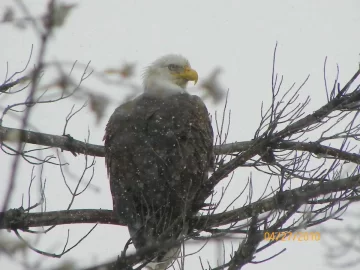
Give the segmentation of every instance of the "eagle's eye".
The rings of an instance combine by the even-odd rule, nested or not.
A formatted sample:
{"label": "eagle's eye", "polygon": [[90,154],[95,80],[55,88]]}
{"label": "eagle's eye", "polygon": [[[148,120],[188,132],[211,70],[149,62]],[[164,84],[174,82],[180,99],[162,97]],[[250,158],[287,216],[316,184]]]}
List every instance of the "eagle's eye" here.
{"label": "eagle's eye", "polygon": [[178,71],[182,68],[180,66],[173,64],[169,64],[168,67],[169,70],[172,71]]}

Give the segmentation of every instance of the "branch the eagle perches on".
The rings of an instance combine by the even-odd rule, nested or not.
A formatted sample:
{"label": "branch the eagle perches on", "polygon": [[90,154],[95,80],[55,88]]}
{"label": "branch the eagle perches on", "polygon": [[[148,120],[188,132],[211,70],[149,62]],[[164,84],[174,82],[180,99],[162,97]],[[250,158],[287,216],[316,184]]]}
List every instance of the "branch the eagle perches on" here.
{"label": "branch the eagle perches on", "polygon": [[[237,209],[209,216],[195,216],[192,220],[195,229],[201,229],[224,225],[234,222],[241,221],[266,212],[281,209],[285,209],[289,205],[301,205],[306,203],[309,199],[313,199],[319,196],[334,192],[339,192],[355,188],[360,186],[360,176],[353,176],[335,181],[311,185],[279,193],[273,197],[253,203]],[[21,229],[25,230],[31,227],[36,227],[84,223],[95,223],[104,224],[123,225],[114,214],[112,210],[90,209],[54,211],[39,213],[29,213],[21,209],[10,209],[4,213],[0,213],[0,229]],[[360,196],[355,199],[360,200]]]}

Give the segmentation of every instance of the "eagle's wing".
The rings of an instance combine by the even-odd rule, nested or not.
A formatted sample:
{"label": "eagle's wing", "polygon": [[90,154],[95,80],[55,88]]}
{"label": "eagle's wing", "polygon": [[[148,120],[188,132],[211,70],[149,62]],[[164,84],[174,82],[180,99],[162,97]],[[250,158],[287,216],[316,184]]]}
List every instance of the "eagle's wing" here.
{"label": "eagle's wing", "polygon": [[[104,138],[105,142],[105,160],[107,165],[114,208],[120,219],[128,225],[136,248],[142,247],[162,234],[177,218],[191,214],[193,209],[192,204],[202,183],[206,181],[208,172],[213,160],[213,132],[206,107],[199,97],[186,94],[179,94],[163,98],[158,98],[144,95],[117,108],[109,120]],[[169,232],[168,237],[177,237],[179,233],[178,229],[177,232]]]}

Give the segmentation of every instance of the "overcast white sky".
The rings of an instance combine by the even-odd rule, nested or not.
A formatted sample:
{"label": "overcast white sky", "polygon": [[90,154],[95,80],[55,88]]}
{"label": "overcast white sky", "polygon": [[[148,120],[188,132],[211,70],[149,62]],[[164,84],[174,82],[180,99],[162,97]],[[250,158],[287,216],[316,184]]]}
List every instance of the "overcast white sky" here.
{"label": "overcast white sky", "polygon": [[[310,73],[310,79],[302,93],[304,99],[310,93],[312,101],[308,109],[309,113],[326,102],[323,79],[323,65],[326,55],[328,59],[329,80],[336,70],[336,64],[340,65],[340,81],[344,82],[351,77],[358,67],[360,48],[359,26],[360,22],[360,2],[356,0],[350,1],[323,0],[283,1],[211,1],[207,0],[197,1],[95,1],[68,1],[77,4],[63,28],[56,31],[46,56],[48,60],[91,62],[92,67],[100,71],[106,68],[120,66],[124,61],[137,62],[139,69],[133,82],[140,83],[140,70],[158,57],[168,53],[179,53],[187,57],[202,79],[216,66],[222,67],[221,81],[225,88],[230,89],[229,107],[232,115],[232,125],[229,141],[251,140],[260,120],[260,107],[262,100],[269,106],[271,94],[271,72],[273,49],[278,41],[277,71],[285,76],[284,86],[289,87],[294,81],[299,83]],[[119,254],[128,238],[127,229],[119,226],[99,225],[85,241],[61,259],[50,259],[29,251],[29,261],[44,260],[42,265],[45,269],[64,260],[74,260],[80,266],[103,262]],[[326,240],[317,242],[280,243],[258,256],[259,261],[287,247],[286,253],[264,264],[247,265],[246,269],[262,270],[267,269],[332,269],[326,257]],[[0,24],[0,76],[5,76],[7,61],[11,72],[21,69],[26,61],[32,43],[36,53],[39,43],[33,29],[21,30],[11,25]],[[35,109],[31,117],[31,123],[42,132],[61,135],[65,118],[73,104],[82,105],[73,100],[67,100],[54,105],[45,105]],[[111,198],[103,159],[98,157],[93,185],[100,188],[99,192],[89,191],[77,198],[72,208],[111,209]],[[90,143],[101,144],[106,120],[117,105],[114,101],[106,112],[105,118],[97,125],[91,112],[87,108],[74,118],[67,130],[76,139],[86,139],[88,127],[91,131]],[[52,252],[61,252],[69,227],[73,244],[92,226],[86,225],[60,226],[35,243],[35,238],[29,238],[36,247]],[[43,173],[47,180],[47,210],[62,210],[66,208],[70,198],[57,167],[50,167]],[[15,191],[10,207],[20,207],[23,192],[26,197],[30,176],[31,166],[23,164],[17,178]],[[105,87],[94,78],[90,78],[85,85],[98,93],[110,96],[115,101],[121,101],[128,92],[117,87]],[[229,201],[240,191],[250,172],[239,169],[229,194]],[[10,158],[0,151],[2,182],[6,183],[9,175]],[[26,1],[33,15],[41,14],[48,1]],[[66,157],[74,173],[82,173],[83,157]],[[215,267],[216,249],[210,246],[199,253]],[[0,269],[22,269],[18,264],[10,261],[4,257],[0,257]],[[201,269],[197,254],[187,259],[188,269]],[[268,179],[254,179],[256,189],[260,192]],[[206,101],[211,113],[222,109],[222,104],[216,105]],[[4,120],[4,126],[18,126],[18,122],[9,117]],[[7,6],[12,6],[14,1],[2,0],[0,4],[0,13]],[[351,226],[351,218],[336,226]],[[0,188],[0,198],[4,196],[4,183]],[[3,232],[0,237],[11,237],[10,233]],[[4,102],[15,101],[6,98]],[[0,107],[8,105],[1,102]],[[345,258],[338,258],[341,263]]]}

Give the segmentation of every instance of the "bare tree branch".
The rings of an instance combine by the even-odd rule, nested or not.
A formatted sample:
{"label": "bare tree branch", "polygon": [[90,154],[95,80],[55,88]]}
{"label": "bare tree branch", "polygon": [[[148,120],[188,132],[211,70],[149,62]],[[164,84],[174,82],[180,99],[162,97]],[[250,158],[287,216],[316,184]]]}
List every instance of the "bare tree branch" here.
{"label": "bare tree branch", "polygon": [[[201,229],[225,225],[234,222],[238,222],[266,212],[285,209],[292,205],[300,205],[307,204],[309,200],[324,195],[354,189],[360,187],[360,176],[356,175],[348,178],[324,182],[317,184],[313,184],[282,192],[280,192],[276,195],[267,199],[261,200],[240,208],[217,214],[213,214],[210,216],[193,217],[194,228]],[[12,209],[0,214],[3,220],[0,224],[0,229],[25,229],[31,227],[35,227],[66,224],[89,223],[96,223],[120,225],[125,225],[116,219],[111,210],[79,210],[57,211],[41,213],[27,213],[20,209]]]}

